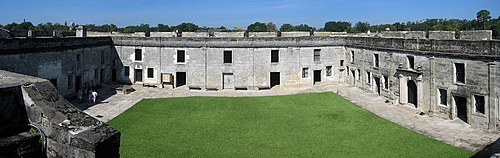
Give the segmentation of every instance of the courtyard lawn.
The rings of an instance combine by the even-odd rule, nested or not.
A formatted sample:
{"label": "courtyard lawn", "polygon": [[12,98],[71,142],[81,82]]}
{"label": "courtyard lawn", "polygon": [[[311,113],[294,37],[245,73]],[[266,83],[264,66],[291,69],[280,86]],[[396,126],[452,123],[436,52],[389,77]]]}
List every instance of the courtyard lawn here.
{"label": "courtyard lawn", "polygon": [[195,97],[156,99],[144,99],[108,123],[122,131],[120,153],[122,157],[293,157],[454,157],[471,157],[473,152],[449,145],[417,133],[386,120],[348,101],[333,93],[312,93],[284,96],[254,97]]}

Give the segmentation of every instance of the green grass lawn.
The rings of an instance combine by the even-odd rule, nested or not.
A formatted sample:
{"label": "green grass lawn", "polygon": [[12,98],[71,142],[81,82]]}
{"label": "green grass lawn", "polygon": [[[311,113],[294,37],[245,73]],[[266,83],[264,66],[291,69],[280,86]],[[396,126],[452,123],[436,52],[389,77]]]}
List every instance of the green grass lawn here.
{"label": "green grass lawn", "polygon": [[348,101],[333,93],[312,93],[284,96],[256,97],[195,97],[156,99],[144,99],[108,123],[122,131],[120,154],[124,157],[343,157],[471,157],[473,152],[449,145],[417,133],[386,120]]}

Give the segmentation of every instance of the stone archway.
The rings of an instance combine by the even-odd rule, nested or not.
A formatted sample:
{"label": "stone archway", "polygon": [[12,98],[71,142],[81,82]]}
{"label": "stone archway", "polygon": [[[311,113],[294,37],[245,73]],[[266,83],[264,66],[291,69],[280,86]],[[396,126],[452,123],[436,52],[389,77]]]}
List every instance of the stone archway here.
{"label": "stone archway", "polygon": [[407,87],[408,93],[407,91],[408,98],[408,102],[409,104],[413,104],[415,107],[416,109],[418,106],[418,98],[417,93],[418,95],[417,85],[414,80],[409,80],[407,83]]}

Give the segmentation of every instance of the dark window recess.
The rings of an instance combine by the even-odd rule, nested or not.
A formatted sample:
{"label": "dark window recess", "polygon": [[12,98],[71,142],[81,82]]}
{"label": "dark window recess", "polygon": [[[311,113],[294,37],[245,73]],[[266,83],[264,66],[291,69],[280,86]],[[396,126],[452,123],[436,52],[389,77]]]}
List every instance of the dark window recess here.
{"label": "dark window recess", "polygon": [[147,68],[147,77],[149,78],[153,78],[154,74],[154,69],[152,68]]}
{"label": "dark window recess", "polygon": [[130,67],[128,66],[124,66],[124,76],[130,76]]}
{"label": "dark window recess", "polygon": [[379,54],[374,54],[374,65],[375,67],[379,67]]}
{"label": "dark window recess", "polygon": [[485,114],[485,100],[484,96],[479,96],[475,95],[474,97],[475,101],[475,111],[482,114]]}
{"label": "dark window recess", "polygon": [[447,90],[443,89],[439,89],[440,99],[440,104],[443,105],[447,105]]}
{"label": "dark window recess", "polygon": [[140,49],[135,49],[135,61],[142,61],[142,50]]}
{"label": "dark window recess", "polygon": [[414,65],[414,57],[412,56],[407,56],[408,64],[408,68],[410,69],[414,69],[415,68]]}
{"label": "dark window recess", "polygon": [[326,66],[326,76],[332,76],[332,66]]}
{"label": "dark window recess", "polygon": [[321,49],[314,49],[314,61],[320,61],[320,55]]}
{"label": "dark window recess", "polygon": [[455,70],[456,82],[461,83],[465,83],[465,65],[462,63],[455,63]]}
{"label": "dark window recess", "polygon": [[279,50],[271,50],[271,62],[279,62]]}
{"label": "dark window recess", "polygon": [[354,51],[351,51],[351,62],[354,63],[354,59],[355,59],[354,55]]}
{"label": "dark window recess", "polygon": [[181,63],[185,62],[185,51],[183,50],[178,50],[177,53],[177,62],[180,63]]}
{"label": "dark window recess", "polygon": [[303,68],[302,71],[302,78],[308,78],[308,68]]}
{"label": "dark window recess", "polygon": [[67,80],[68,85],[67,83],[68,89],[70,89],[72,88],[72,79],[73,81],[72,75],[68,75],[68,82]]}
{"label": "dark window recess", "polygon": [[340,60],[340,66],[343,67],[344,65],[344,60]]}
{"label": "dark window recess", "polygon": [[386,89],[390,88],[389,87],[388,88],[389,84],[388,76],[383,76],[384,80],[384,88]]}
{"label": "dark window recess", "polygon": [[101,53],[101,64],[104,64],[104,57],[105,59],[104,55],[105,56],[103,51],[101,51],[100,55]]}
{"label": "dark window recess", "polygon": [[94,72],[94,76],[96,81],[98,78],[98,69],[95,69]]}
{"label": "dark window recess", "polygon": [[77,67],[80,68],[81,66],[81,54],[77,54],[76,57],[77,63]]}
{"label": "dark window recess", "polygon": [[232,51],[224,51],[224,63],[232,63]]}

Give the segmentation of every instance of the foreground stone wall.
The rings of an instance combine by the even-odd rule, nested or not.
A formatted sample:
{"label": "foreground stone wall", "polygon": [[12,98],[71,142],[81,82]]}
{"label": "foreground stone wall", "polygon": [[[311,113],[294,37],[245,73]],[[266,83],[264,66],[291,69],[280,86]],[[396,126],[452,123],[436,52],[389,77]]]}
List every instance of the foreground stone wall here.
{"label": "foreground stone wall", "polygon": [[455,31],[429,31],[429,39],[444,40],[450,40],[455,39]]}
{"label": "foreground stone wall", "polygon": [[465,40],[491,40],[492,38],[492,31],[490,30],[473,30],[469,31],[460,31],[460,39]]}
{"label": "foreground stone wall", "polygon": [[426,37],[426,33],[423,31],[383,31],[380,33],[381,37],[388,38],[396,38],[413,39],[425,39]]}
{"label": "foreground stone wall", "polygon": [[[0,70],[0,89],[13,88],[17,88],[21,91],[12,91],[13,95],[21,97],[25,117],[29,119],[30,123],[40,128],[43,132],[47,139],[46,156],[49,157],[119,157],[120,132],[105,123],[98,120],[86,114],[72,105],[61,96],[57,92],[54,86],[47,80]],[[42,154],[37,156],[44,157]]]}
{"label": "foreground stone wall", "polygon": [[113,80],[113,71],[116,71],[120,62],[117,57],[116,51],[114,51],[109,38],[64,38],[60,39],[12,39],[0,41],[3,45],[0,46],[0,69],[43,78],[50,80],[57,88],[60,94],[67,97],[74,96],[79,88],[83,87],[85,82],[89,82],[93,81],[97,84],[109,82]]}

